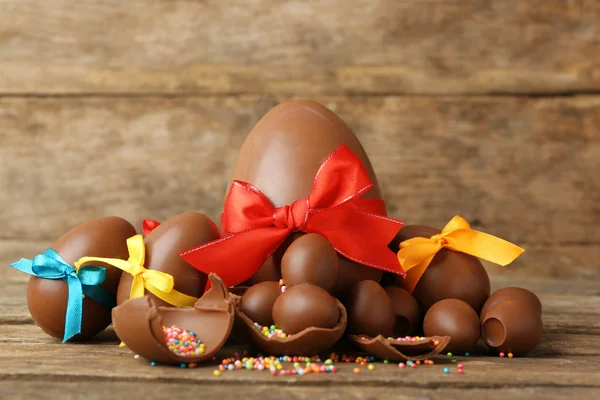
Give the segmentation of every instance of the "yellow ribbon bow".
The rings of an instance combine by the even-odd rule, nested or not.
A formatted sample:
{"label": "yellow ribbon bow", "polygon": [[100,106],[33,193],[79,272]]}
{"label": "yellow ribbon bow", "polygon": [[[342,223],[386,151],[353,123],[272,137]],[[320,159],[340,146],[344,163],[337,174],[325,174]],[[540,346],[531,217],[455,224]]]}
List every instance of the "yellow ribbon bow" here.
{"label": "yellow ribbon bow", "polygon": [[468,222],[459,216],[454,216],[443,229],[441,233],[428,238],[416,237],[407,240],[400,243],[400,249],[397,255],[400,262],[407,275],[403,286],[412,293],[419,280],[439,250],[445,248],[464,253],[504,266],[508,265],[524,252],[522,248],[502,239],[480,231],[472,230]]}
{"label": "yellow ribbon bow", "polygon": [[142,235],[137,235],[127,239],[127,246],[129,253],[129,259],[125,260],[112,258],[84,257],[78,260],[75,264],[76,268],[87,262],[102,262],[120,269],[133,276],[133,280],[130,292],[130,299],[136,298],[144,296],[145,290],[147,290],[154,295],[169,304],[179,307],[193,306],[198,299],[174,290],[174,278],[169,274],[155,270],[149,270],[144,267],[145,259],[145,247]]}

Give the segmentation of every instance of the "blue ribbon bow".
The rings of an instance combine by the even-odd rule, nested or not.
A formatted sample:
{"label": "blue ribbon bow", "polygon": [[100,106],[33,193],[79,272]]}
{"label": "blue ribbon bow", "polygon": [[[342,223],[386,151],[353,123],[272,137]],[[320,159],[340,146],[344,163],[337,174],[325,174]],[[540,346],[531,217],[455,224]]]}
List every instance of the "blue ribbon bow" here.
{"label": "blue ribbon bow", "polygon": [[62,279],[68,284],[68,296],[63,343],[81,332],[83,301],[84,294],[100,305],[110,310],[115,306],[115,297],[99,285],[105,282],[106,276],[106,268],[94,266],[83,266],[78,270],[68,264],[54,249],[47,249],[43,254],[35,256],[33,260],[23,259],[9,265],[30,275],[47,279]]}

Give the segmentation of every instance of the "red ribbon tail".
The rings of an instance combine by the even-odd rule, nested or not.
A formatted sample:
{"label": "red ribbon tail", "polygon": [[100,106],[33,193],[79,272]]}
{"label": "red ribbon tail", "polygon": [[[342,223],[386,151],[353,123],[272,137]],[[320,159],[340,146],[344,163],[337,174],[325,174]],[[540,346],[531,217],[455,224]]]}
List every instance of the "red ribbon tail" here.
{"label": "red ribbon tail", "polygon": [[183,259],[197,269],[207,274],[215,273],[224,281],[227,286],[232,286],[245,281],[254,275],[262,266],[266,260],[281,244],[290,233],[290,230],[273,227],[245,231],[228,235],[216,240],[183,252],[179,254]]}
{"label": "red ribbon tail", "polygon": [[312,213],[305,231],[319,233],[326,237],[332,244],[338,253],[351,260],[361,264],[392,273],[405,276],[405,272],[401,266],[395,253],[387,247],[403,226],[403,222],[382,216],[356,210],[341,207],[321,212]]}

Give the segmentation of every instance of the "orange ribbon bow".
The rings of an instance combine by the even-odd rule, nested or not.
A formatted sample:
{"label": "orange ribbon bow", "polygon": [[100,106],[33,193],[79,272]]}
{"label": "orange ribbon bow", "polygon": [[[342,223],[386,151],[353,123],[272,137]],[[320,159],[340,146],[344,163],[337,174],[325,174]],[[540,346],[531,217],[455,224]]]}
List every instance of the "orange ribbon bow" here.
{"label": "orange ribbon bow", "polygon": [[504,266],[508,265],[524,252],[522,248],[502,239],[480,231],[472,230],[468,222],[459,216],[455,216],[443,229],[441,233],[428,238],[416,237],[409,239],[400,243],[400,249],[396,255],[407,275],[403,285],[412,293],[417,283],[439,250],[445,248],[455,251],[461,252]]}

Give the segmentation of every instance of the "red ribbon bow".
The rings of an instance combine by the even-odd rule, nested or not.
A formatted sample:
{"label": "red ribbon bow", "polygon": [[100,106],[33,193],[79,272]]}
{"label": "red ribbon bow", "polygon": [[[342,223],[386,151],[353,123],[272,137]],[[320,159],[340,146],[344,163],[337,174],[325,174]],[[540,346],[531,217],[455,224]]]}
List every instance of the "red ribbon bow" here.
{"label": "red ribbon bow", "polygon": [[403,226],[403,222],[386,217],[384,201],[377,199],[366,199],[358,198],[374,186],[359,158],[345,145],[341,145],[323,161],[315,177],[311,194],[307,197],[277,209],[260,190],[247,182],[234,181],[226,199],[222,219],[224,237],[179,254],[183,259],[196,268],[206,273],[217,273],[226,284],[231,286],[245,281],[257,272],[268,258],[292,232],[318,233],[326,237],[338,253],[351,260],[361,264],[397,274],[405,275],[395,254],[387,246]]}

